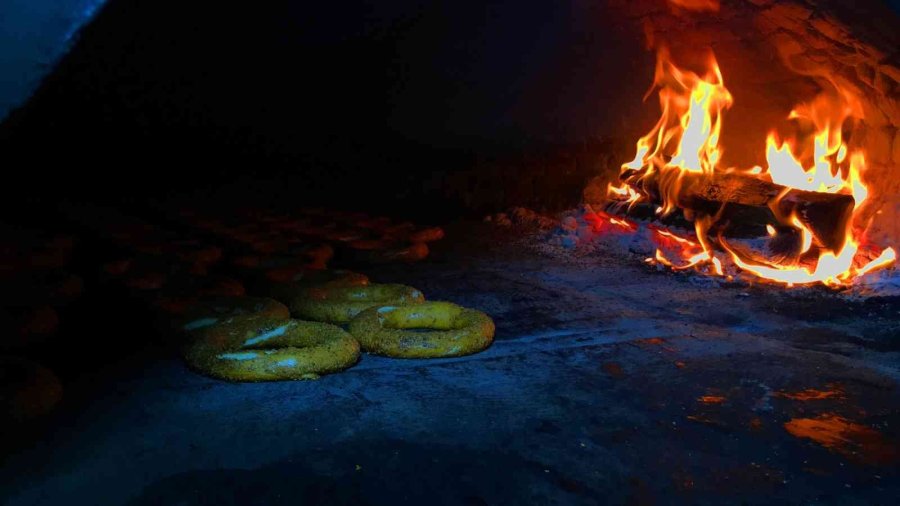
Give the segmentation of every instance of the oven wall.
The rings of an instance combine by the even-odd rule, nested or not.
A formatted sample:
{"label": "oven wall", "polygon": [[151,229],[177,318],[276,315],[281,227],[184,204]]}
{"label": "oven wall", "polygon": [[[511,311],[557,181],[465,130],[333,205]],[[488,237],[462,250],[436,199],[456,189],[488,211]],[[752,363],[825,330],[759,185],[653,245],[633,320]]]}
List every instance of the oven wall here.
{"label": "oven wall", "polygon": [[876,0],[843,1],[838,0],[720,0],[718,11],[693,11],[675,7],[667,0],[612,0],[611,7],[636,29],[641,28],[656,45],[663,41],[671,48],[676,61],[689,63],[708,47],[713,49],[735,103],[725,116],[723,130],[724,164],[747,167],[764,163],[765,137],[772,127],[783,124],[794,106],[812,100],[819,92],[839,86],[860,99],[863,116],[847,141],[849,146],[866,149],[868,168],[862,178],[873,190],[864,210],[874,223],[870,230],[876,240],[900,244],[900,106],[900,22],[895,5]]}
{"label": "oven wall", "polygon": [[16,200],[55,197],[126,198],[213,194],[229,188],[228,198],[337,203],[359,207],[411,205],[449,214],[490,212],[518,204],[550,211],[577,204],[588,179],[599,173],[612,174],[659,113],[653,99],[642,101],[653,74],[654,54],[647,49],[646,33],[669,39],[683,55],[705,44],[713,47],[737,102],[726,118],[726,158],[737,163],[755,160],[768,127],[784,117],[793,104],[817,93],[824,72],[868,96],[864,143],[871,153],[872,176],[885,191],[873,211],[878,231],[898,238],[897,212],[884,212],[897,203],[899,178],[888,177],[900,156],[897,117],[896,17],[881,0],[860,0],[850,10],[839,0],[798,1],[724,0],[718,13],[677,12],[664,0],[512,0],[436,2],[425,0],[353,0],[337,3],[276,0],[247,6],[228,2],[156,0],[110,0],[37,94],[0,127],[0,146],[6,162],[26,181],[7,190]]}

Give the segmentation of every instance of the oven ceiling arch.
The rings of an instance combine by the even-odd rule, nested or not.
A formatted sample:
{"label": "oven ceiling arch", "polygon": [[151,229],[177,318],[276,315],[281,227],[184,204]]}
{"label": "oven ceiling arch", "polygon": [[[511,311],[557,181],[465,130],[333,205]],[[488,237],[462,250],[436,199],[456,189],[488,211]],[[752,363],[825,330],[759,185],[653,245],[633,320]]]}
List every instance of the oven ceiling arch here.
{"label": "oven ceiling arch", "polygon": [[89,22],[106,2],[106,0],[6,0],[3,5],[0,20],[0,121],[4,120],[13,109],[22,105],[34,92],[43,80],[72,46],[81,28]]}

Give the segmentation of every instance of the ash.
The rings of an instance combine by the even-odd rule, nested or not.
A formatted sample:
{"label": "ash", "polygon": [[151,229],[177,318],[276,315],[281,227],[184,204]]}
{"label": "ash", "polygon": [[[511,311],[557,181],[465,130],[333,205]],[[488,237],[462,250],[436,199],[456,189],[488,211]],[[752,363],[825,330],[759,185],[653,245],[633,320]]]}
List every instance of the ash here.
{"label": "ash", "polygon": [[[522,245],[545,255],[587,263],[611,257],[634,264],[644,264],[648,270],[684,278],[687,282],[697,286],[746,288],[756,286],[785,293],[789,296],[808,297],[826,293],[848,299],[859,300],[883,297],[900,297],[900,273],[895,266],[867,274],[858,279],[849,287],[833,288],[817,285],[787,287],[783,285],[765,282],[750,274],[742,271],[728,261],[725,266],[725,276],[713,275],[691,269],[675,271],[657,262],[650,262],[659,246],[649,222],[628,219],[635,229],[610,226],[598,230],[595,224],[596,210],[587,203],[578,207],[553,215],[547,215],[521,207],[512,208],[508,212],[485,216],[484,221],[499,227],[516,229],[529,238]],[[761,239],[741,239],[741,243],[749,249],[763,250],[765,241]],[[692,231],[670,226],[666,229],[681,237],[691,236]]]}

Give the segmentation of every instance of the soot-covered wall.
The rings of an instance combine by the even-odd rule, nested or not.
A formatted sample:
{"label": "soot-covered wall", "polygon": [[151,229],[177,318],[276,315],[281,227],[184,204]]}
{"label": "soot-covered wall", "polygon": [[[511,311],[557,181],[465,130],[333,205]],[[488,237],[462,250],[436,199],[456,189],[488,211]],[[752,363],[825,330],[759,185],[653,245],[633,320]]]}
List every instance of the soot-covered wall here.
{"label": "soot-covered wall", "polygon": [[[780,13],[778,3],[765,0],[723,0],[721,10],[711,16],[679,15],[663,0],[496,0],[492,1],[354,0],[338,3],[277,0],[252,4],[204,1],[110,0],[56,71],[23,109],[14,112],[0,130],[0,144],[7,169],[26,179],[30,192],[7,186],[18,195],[118,198],[184,194],[194,188],[232,187],[241,196],[301,201],[331,200],[345,206],[401,200],[404,205],[455,206],[481,212],[510,205],[557,206],[575,204],[588,177],[619,164],[636,139],[652,125],[658,113],[653,101],[641,102],[652,78],[654,54],[646,48],[645,20],[673,36],[702,27],[690,41],[715,45],[736,103],[727,120],[737,128],[783,114],[769,99],[787,107],[792,99],[783,89],[814,90],[816,82],[789,75],[767,78],[753,65],[771,63],[785,69],[770,41],[794,26],[814,34],[823,30],[817,8]],[[872,87],[889,73],[881,54],[871,74]],[[889,13],[880,0],[864,1],[885,11],[873,25],[884,26]],[[824,33],[797,40],[803,48],[829,38]],[[851,27],[868,26],[851,16]],[[738,143],[728,153],[740,155]]]}
{"label": "soot-covered wall", "polygon": [[643,50],[640,33],[618,29],[602,2],[497,0],[493,1],[355,0],[340,3],[277,1],[248,4],[162,0],[110,0],[65,60],[25,107],[15,112],[3,127],[3,148],[7,163],[38,179],[43,193],[130,195],[179,192],[186,188],[227,185],[250,180],[290,184],[294,196],[358,199],[386,189],[411,198],[423,192],[422,177],[434,192],[444,175],[469,166],[483,153],[521,152],[546,145],[591,140],[628,126],[623,119],[640,99],[652,71],[652,56]]}

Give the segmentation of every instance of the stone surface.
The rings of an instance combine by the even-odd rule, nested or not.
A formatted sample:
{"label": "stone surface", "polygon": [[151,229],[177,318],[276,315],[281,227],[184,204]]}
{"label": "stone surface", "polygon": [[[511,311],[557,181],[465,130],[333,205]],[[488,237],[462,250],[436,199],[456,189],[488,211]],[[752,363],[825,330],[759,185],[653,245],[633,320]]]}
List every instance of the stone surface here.
{"label": "stone surface", "polygon": [[887,64],[889,65],[880,65],[878,68],[879,72],[880,72],[894,81],[895,85],[900,82],[900,67],[893,65]]}
{"label": "stone surface", "polygon": [[[411,283],[435,300],[450,300],[490,312],[497,324],[497,342],[483,354],[448,360],[393,360],[365,355],[355,368],[314,381],[232,385],[193,374],[176,358],[150,352],[135,355],[82,384],[69,385],[70,405],[52,423],[44,439],[8,457],[0,471],[0,490],[7,506],[73,504],[267,504],[477,505],[492,504],[889,504],[900,492],[900,476],[894,452],[900,425],[900,357],[897,301],[853,302],[826,291],[801,292],[721,285],[711,279],[662,272],[600,252],[586,258],[531,253],[516,232],[469,225],[450,228],[430,260],[413,266],[389,266],[368,272],[377,280]],[[133,339],[152,338],[137,329]]]}
{"label": "stone surface", "polygon": [[894,164],[900,164],[900,131],[896,132],[893,140],[892,151],[892,160]]}
{"label": "stone surface", "polygon": [[892,142],[895,134],[895,128],[886,126],[881,128],[869,129],[866,146],[866,151],[868,155],[868,159],[879,165],[886,166],[891,163]]}
{"label": "stone surface", "polygon": [[857,76],[862,83],[872,86],[874,77],[875,69],[869,64],[864,62],[856,65]]}

